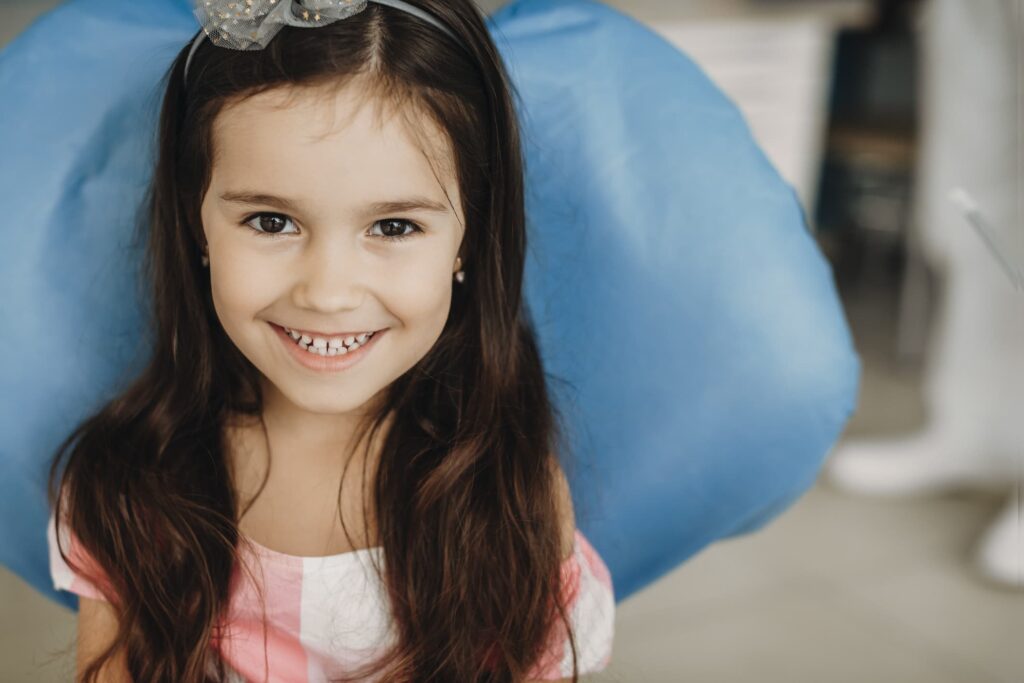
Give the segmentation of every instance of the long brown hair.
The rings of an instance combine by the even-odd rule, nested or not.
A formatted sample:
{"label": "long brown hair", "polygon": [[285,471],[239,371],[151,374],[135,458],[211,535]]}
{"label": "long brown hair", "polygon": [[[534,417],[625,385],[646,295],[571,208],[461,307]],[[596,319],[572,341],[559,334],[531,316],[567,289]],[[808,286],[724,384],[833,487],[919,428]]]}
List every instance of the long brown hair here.
{"label": "long brown hair", "polygon": [[144,206],[145,276],[151,302],[152,357],[126,389],[75,428],[57,450],[50,469],[49,503],[105,573],[120,622],[116,641],[85,669],[82,680],[93,681],[106,661],[121,650],[134,680],[186,682],[223,680],[223,662],[210,654],[229,600],[230,579],[237,563],[239,501],[224,435],[234,416],[263,419],[259,372],[231,342],[215,315],[208,278],[200,263],[202,236],[200,206],[211,177],[211,123],[225,104],[277,87],[342,87],[356,76],[373,84],[373,93],[398,109],[424,112],[445,131],[452,146],[467,228],[461,250],[468,277],[455,288],[448,321],[437,343],[414,367],[390,385],[358,430],[359,437],[383,435],[363,520],[374,519],[386,569],[376,568],[391,602],[398,637],[396,647],[355,675],[375,674],[388,681],[520,681],[541,655],[556,618],[569,630],[575,680],[577,651],[559,586],[564,535],[559,516],[556,454],[565,451],[563,420],[550,398],[536,336],[522,294],[526,240],[524,169],[512,86],[480,12],[470,0],[414,0],[456,32],[462,46],[416,17],[372,3],[353,17],[314,29],[284,27],[263,51],[238,51],[202,44],[191,61],[187,87],[182,82],[187,44],[168,70],[159,121],[156,165]]}

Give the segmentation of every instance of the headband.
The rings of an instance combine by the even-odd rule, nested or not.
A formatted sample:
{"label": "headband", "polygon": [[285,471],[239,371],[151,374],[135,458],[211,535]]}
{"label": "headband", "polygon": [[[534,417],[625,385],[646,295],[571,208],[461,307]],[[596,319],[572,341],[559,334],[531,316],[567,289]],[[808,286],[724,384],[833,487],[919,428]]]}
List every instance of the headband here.
{"label": "headband", "polygon": [[323,26],[359,13],[371,2],[401,10],[437,27],[457,42],[462,43],[451,30],[431,14],[402,0],[193,0],[195,15],[202,27],[192,44],[184,69],[183,82],[187,83],[188,69],[193,56],[204,37],[208,34],[213,45],[239,50],[256,50],[265,48],[271,39],[286,25],[309,28]]}

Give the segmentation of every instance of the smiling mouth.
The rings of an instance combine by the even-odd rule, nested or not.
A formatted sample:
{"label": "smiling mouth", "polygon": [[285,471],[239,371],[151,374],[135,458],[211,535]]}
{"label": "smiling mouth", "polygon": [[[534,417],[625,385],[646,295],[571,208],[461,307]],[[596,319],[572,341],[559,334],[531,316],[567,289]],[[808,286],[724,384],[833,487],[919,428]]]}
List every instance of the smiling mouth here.
{"label": "smiling mouth", "polygon": [[279,326],[298,347],[311,354],[325,356],[343,355],[356,350],[371,341],[381,330],[345,336],[329,336],[311,335],[299,332],[283,326]]}

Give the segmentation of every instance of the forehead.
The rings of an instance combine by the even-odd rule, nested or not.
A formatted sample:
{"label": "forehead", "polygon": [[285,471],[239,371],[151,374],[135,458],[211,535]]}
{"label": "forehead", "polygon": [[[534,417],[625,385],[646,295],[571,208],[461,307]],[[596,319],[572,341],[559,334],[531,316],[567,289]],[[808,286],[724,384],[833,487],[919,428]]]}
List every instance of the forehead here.
{"label": "forehead", "polygon": [[444,196],[439,187],[446,189],[454,204],[457,192],[452,151],[447,135],[426,115],[414,107],[400,108],[368,94],[355,80],[341,88],[276,88],[226,105],[214,119],[212,132],[213,180],[222,184],[253,186],[294,196],[328,196],[349,190],[356,196],[378,196],[384,183],[389,194],[412,193]]}

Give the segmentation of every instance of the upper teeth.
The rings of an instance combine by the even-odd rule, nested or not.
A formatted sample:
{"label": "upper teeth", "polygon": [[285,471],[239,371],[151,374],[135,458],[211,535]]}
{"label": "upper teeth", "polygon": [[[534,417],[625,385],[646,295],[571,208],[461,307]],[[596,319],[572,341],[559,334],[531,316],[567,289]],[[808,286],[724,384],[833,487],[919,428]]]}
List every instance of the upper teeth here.
{"label": "upper teeth", "polygon": [[334,355],[343,354],[358,347],[370,338],[375,332],[366,332],[345,337],[328,338],[303,334],[285,327],[285,331],[307,351],[324,355]]}

